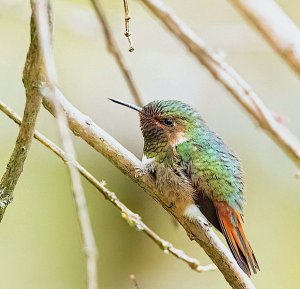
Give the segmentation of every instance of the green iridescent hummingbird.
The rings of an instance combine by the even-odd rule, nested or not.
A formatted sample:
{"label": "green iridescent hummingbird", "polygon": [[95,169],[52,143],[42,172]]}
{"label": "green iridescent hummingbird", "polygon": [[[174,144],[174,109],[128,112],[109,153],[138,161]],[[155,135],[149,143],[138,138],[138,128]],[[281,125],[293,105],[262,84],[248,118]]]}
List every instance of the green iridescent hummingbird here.
{"label": "green iridescent hummingbird", "polygon": [[154,175],[157,187],[161,191],[166,203],[190,220],[194,220],[202,213],[225,237],[232,253],[238,264],[247,275],[251,275],[250,266],[255,274],[259,267],[251,247],[245,236],[242,226],[243,206],[244,201],[243,194],[243,180],[239,160],[216,134],[210,130],[198,112],[185,103],[173,100],[162,100],[154,101],[141,108],[116,99],[109,99],[114,102],[128,107],[139,112],[140,125],[144,139],[144,153],[142,161],[146,169]]}

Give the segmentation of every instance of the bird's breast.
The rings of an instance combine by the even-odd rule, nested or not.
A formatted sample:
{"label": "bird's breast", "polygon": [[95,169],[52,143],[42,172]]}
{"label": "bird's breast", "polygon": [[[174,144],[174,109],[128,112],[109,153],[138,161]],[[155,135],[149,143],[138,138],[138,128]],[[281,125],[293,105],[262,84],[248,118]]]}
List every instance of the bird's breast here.
{"label": "bird's breast", "polygon": [[185,210],[187,205],[193,203],[193,196],[195,192],[190,180],[184,173],[181,167],[177,165],[170,166],[170,165],[163,162],[161,164],[153,159],[148,159],[145,157],[143,157],[143,163],[146,167],[155,177],[157,187],[164,201],[169,207],[174,206],[174,209],[181,211],[181,212]]}

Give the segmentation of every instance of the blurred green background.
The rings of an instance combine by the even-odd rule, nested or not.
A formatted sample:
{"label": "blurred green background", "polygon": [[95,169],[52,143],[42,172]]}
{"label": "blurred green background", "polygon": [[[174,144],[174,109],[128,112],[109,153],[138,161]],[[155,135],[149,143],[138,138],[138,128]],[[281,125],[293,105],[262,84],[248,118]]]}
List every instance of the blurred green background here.
{"label": "blurred green background", "polygon": [[[240,156],[245,174],[246,188],[245,230],[261,266],[261,272],[251,278],[258,288],[300,288],[300,181],[295,179],[296,168],[277,146],[250,120],[233,99],[187,51],[181,44],[162,28],[155,18],[147,12],[139,1],[130,1],[131,25],[136,51],[129,54],[127,41],[124,36],[123,5],[121,0],[107,0],[102,2],[118,42],[128,62],[145,100],[164,99],[177,99],[187,102],[199,110],[208,123]],[[14,201],[8,208],[0,229],[0,289],[31,288],[56,289],[60,288],[85,289],[85,262],[82,252],[82,244],[66,168],[56,156],[34,141],[22,175],[15,191]],[[107,51],[101,28],[87,0],[67,1],[55,1],[55,54],[59,77],[59,85],[67,98],[136,155],[141,157],[143,145],[137,115],[108,101],[107,96],[133,101],[115,61]],[[223,54],[226,59],[253,87],[270,109],[284,117],[289,128],[300,137],[300,91],[299,80],[283,62],[227,1],[218,0],[184,1],[166,1],[185,22],[217,51]],[[165,254],[146,236],[130,227],[121,217],[118,211],[84,180],[85,189],[99,252],[99,270],[100,288],[111,289],[120,288],[124,289],[135,288],[128,276],[134,273],[142,289],[164,288],[185,289],[200,288],[213,289],[230,288],[218,271],[200,274],[192,271],[185,264],[171,256]],[[130,208],[141,215],[146,223],[160,235],[205,264],[210,262],[200,247],[188,239],[183,229],[176,229],[163,209],[100,155],[82,141],[74,137],[79,161],[100,180],[106,180],[109,188]],[[29,24],[30,12],[29,1],[19,0],[0,0],[0,97],[21,115],[25,99],[21,76],[29,41]],[[17,126],[0,112],[0,169],[2,174],[12,151],[18,130]],[[53,140],[58,142],[56,122],[43,108],[38,119],[38,129]],[[300,1],[279,1],[279,3],[296,23],[300,24]]]}

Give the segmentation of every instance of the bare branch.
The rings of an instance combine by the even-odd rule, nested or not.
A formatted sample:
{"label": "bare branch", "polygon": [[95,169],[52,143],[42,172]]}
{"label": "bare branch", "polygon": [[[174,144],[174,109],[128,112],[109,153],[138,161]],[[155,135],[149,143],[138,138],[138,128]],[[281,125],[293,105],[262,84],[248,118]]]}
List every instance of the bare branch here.
{"label": "bare branch", "polygon": [[141,95],[137,88],[137,86],[127,65],[123,57],[115,39],[114,38],[111,28],[107,20],[104,12],[99,0],[91,0],[92,6],[93,4],[94,9],[99,21],[102,26],[107,45],[108,50],[114,57],[125,79],[129,89],[133,97],[136,104],[143,107],[143,103]]}
{"label": "bare branch", "polygon": [[269,43],[273,48],[287,63],[297,74],[300,78],[300,31],[296,24],[289,18],[275,1],[271,0],[256,1],[246,0],[231,0],[232,4],[251,22]]}
{"label": "bare branch", "polygon": [[[75,160],[72,160],[72,162],[81,175],[95,187],[104,197],[107,200],[112,204],[118,209],[122,216],[131,226],[135,227],[138,231],[142,231],[161,248],[164,252],[171,253],[172,255],[188,264],[190,268],[197,272],[203,272],[210,271],[215,269],[215,265],[210,265],[202,266],[198,260],[187,255],[183,251],[176,248],[171,244],[165,240],[160,237],[142,221],[141,217],[133,212],[120,201],[115,194],[107,189],[104,182],[100,182]],[[35,130],[34,134],[34,138],[38,140],[42,144],[53,152],[59,157],[60,157],[66,164],[68,160],[65,152],[51,141],[39,132]],[[21,125],[22,120],[15,112],[4,103],[0,99],[0,110],[17,124]]]}
{"label": "bare branch", "polygon": [[129,44],[129,52],[132,52],[136,49],[133,46],[132,42],[131,37],[132,34],[130,33],[129,24],[131,17],[129,15],[129,11],[128,0],[123,0],[124,5],[125,17],[125,31],[124,35],[127,37]]}
{"label": "bare branch", "polygon": [[208,47],[182,20],[177,17],[175,13],[160,0],[141,0],[162,22],[190,51],[210,72],[216,80],[220,81],[223,85],[234,97],[238,102],[261,127],[290,158],[299,169],[300,167],[300,145],[299,141],[284,125],[277,121],[269,110],[247,82],[230,66],[225,62],[217,54],[212,52]]}
{"label": "bare branch", "polygon": [[[132,153],[127,150],[111,136],[106,132],[95,124],[89,117],[83,114],[65,99],[61,93],[58,95],[69,123],[69,126],[75,135],[79,136],[104,156],[125,174],[142,187],[146,192],[163,206],[165,210],[172,214],[175,218],[184,228],[191,239],[196,241],[205,251],[217,266],[231,286],[236,289],[251,289],[255,288],[248,277],[238,265],[232,255],[225,246],[219,239],[204,216],[199,218],[197,222],[190,222],[183,216],[178,214],[164,202],[164,197],[157,189],[153,177],[149,174],[140,175],[139,173],[143,168],[141,163]],[[54,115],[54,110],[49,98],[49,93],[46,87],[42,90],[44,98],[43,101],[44,106]]]}
{"label": "bare branch", "polygon": [[23,170],[25,160],[29,151],[32,140],[38,113],[43,99],[40,96],[38,86],[40,81],[44,81],[44,72],[40,68],[42,62],[38,45],[36,30],[36,24],[32,15],[31,20],[31,41],[23,73],[23,81],[26,92],[26,102],[24,112],[24,120],[20,128],[16,143],[5,172],[1,180],[0,187],[0,222],[2,219],[6,208],[13,198],[13,192],[19,178]]}
{"label": "bare branch", "polygon": [[67,120],[64,114],[58,98],[56,95],[56,88],[57,78],[55,65],[51,47],[51,37],[50,26],[52,15],[50,1],[46,0],[40,0],[38,1],[32,1],[32,10],[35,16],[38,32],[39,43],[44,64],[45,72],[47,80],[46,81],[51,93],[50,94],[50,101],[52,102],[57,120],[59,132],[63,147],[66,152],[67,164],[69,171],[72,185],[72,189],[77,209],[77,213],[80,225],[84,243],[84,246],[83,246],[87,261],[87,289],[98,289],[97,264],[97,249],[92,228],[85,197],[81,182],[80,176],[75,167],[74,161],[75,159],[75,151],[70,133],[69,133]]}

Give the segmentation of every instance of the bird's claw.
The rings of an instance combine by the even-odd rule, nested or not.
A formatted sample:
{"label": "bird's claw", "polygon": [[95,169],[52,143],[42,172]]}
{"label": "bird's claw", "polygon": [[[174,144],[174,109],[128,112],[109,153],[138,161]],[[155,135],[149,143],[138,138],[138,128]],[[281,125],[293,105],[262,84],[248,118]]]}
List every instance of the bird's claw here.
{"label": "bird's claw", "polygon": [[173,202],[168,206],[166,206],[170,209],[174,206],[174,202]]}
{"label": "bird's claw", "polygon": [[147,170],[143,168],[139,167],[136,167],[135,170],[135,178],[139,178],[144,176],[147,172]]}

